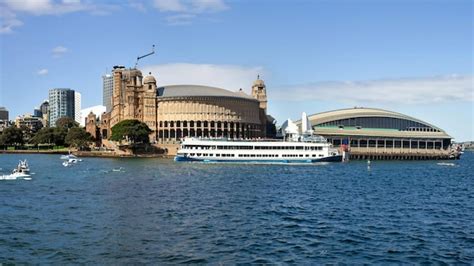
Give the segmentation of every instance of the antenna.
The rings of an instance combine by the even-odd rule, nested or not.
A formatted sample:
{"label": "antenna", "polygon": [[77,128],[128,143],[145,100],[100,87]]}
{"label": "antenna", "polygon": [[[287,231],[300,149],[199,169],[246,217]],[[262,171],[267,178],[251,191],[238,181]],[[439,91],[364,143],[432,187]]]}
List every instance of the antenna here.
{"label": "antenna", "polygon": [[139,61],[139,60],[143,58],[154,54],[155,52],[155,45],[152,45],[152,52],[151,52],[147,54],[142,56],[138,56],[137,59],[135,66],[136,69]]}

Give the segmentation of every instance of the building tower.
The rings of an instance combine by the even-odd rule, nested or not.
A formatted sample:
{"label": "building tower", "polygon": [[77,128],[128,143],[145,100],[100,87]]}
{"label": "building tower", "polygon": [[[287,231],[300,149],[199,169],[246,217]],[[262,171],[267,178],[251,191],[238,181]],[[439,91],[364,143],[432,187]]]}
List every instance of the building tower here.
{"label": "building tower", "polygon": [[252,88],[252,97],[253,97],[258,100],[259,104],[259,118],[261,123],[261,127],[262,137],[266,137],[267,135],[267,100],[266,87],[263,80],[261,80],[259,74],[254,82]]}
{"label": "building tower", "polygon": [[144,91],[142,83],[142,72],[136,69],[126,69],[120,66],[114,67],[113,76],[113,89],[112,106],[110,121],[110,127],[112,127],[120,121],[128,119],[135,119],[143,121],[143,93]]}
{"label": "building tower", "polygon": [[9,114],[8,110],[4,107],[0,107],[0,120],[7,121],[9,120]]}
{"label": "building tower", "polygon": [[267,100],[266,87],[263,80],[261,80],[259,74],[257,77],[257,80],[254,81],[252,88],[252,96],[259,101],[260,105],[260,109],[263,109],[266,116],[267,110]]}
{"label": "building tower", "polygon": [[81,94],[77,92],[74,92],[74,119],[77,123],[82,124],[81,107]]}
{"label": "building tower", "polygon": [[48,100],[44,100],[42,104],[40,106],[40,112],[42,113],[43,125],[44,127],[49,126],[49,104]]}
{"label": "building tower", "polygon": [[113,86],[113,77],[111,74],[107,74],[103,76],[102,75],[103,81],[103,106],[107,107],[106,108],[106,112],[110,112],[112,109]]}
{"label": "building tower", "polygon": [[69,117],[75,120],[75,95],[74,90],[67,88],[58,88],[54,89],[49,89],[49,123],[51,127],[55,127],[57,119],[64,117]]}
{"label": "building tower", "polygon": [[85,119],[85,122],[86,132],[90,133],[93,138],[93,139],[97,141],[99,135],[98,133],[97,120],[97,116],[91,111]]}
{"label": "building tower", "polygon": [[142,121],[148,125],[148,127],[154,132],[150,136],[150,140],[156,140],[157,124],[158,124],[157,119],[157,90],[156,79],[152,76],[150,71],[150,74],[143,79],[143,99],[142,104],[144,105],[140,108],[143,110],[143,117]]}

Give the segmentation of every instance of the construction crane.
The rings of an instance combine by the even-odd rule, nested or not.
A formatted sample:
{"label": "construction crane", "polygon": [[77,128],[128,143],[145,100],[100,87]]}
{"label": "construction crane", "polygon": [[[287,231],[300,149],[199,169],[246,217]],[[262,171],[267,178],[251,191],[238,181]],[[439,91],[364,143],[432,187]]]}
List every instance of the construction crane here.
{"label": "construction crane", "polygon": [[152,45],[152,52],[151,52],[147,54],[142,56],[138,56],[137,59],[135,66],[136,69],[139,61],[139,60],[143,58],[154,54],[155,52],[155,45]]}

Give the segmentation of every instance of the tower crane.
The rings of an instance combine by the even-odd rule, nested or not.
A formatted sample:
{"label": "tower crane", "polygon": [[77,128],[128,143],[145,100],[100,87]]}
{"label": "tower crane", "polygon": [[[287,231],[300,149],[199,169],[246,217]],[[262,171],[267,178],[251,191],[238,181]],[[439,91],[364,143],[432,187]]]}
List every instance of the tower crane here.
{"label": "tower crane", "polygon": [[138,56],[136,62],[135,67],[136,69],[139,61],[139,60],[143,58],[154,54],[155,52],[155,45],[152,45],[152,51],[149,53],[142,56]]}

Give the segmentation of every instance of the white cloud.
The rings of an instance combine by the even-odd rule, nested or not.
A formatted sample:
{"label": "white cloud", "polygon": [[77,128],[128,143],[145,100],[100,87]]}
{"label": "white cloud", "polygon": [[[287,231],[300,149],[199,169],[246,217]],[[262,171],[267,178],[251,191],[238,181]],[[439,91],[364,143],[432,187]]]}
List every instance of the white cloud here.
{"label": "white cloud", "polygon": [[93,6],[89,4],[84,4],[79,1],[69,1],[67,0],[60,2],[49,0],[4,0],[3,2],[10,10],[14,11],[27,13],[35,15],[57,15],[87,10],[91,10]]}
{"label": "white cloud", "polygon": [[0,0],[0,18],[1,20],[0,33],[11,33],[15,27],[23,25],[22,21],[16,17],[20,15],[34,15],[38,16],[47,15],[60,15],[77,12],[87,12],[94,15],[101,15],[108,14],[108,12],[116,7],[112,5],[103,5],[105,4],[98,5],[92,4],[88,2],[84,3],[79,0],[61,0],[63,1],[55,0]]}
{"label": "white cloud", "polygon": [[386,79],[362,81],[330,82],[321,82],[309,84],[285,86],[285,87],[276,88],[271,92],[272,98],[276,99],[298,101],[306,101],[317,100],[338,102],[348,104],[363,104],[361,105],[380,103],[401,103],[408,104],[431,103],[454,101],[474,101],[474,76],[452,75],[440,76],[415,78]]}
{"label": "white cloud", "polygon": [[165,19],[169,25],[189,25],[197,15],[193,14],[181,13],[183,14],[179,14],[168,16]]}
{"label": "white cloud", "polygon": [[43,76],[48,74],[49,70],[48,72],[48,69],[41,69],[37,71],[37,75]]}
{"label": "white cloud", "polygon": [[15,27],[19,27],[19,26],[23,25],[23,22],[18,19],[15,13],[9,10],[10,9],[1,8],[2,6],[0,5],[0,33],[11,33]]}
{"label": "white cloud", "polygon": [[62,56],[63,55],[67,52],[68,52],[68,49],[66,47],[62,46],[58,46],[54,48],[53,48],[51,52],[52,52],[53,56],[53,57],[57,58]]}
{"label": "white cloud", "polygon": [[193,11],[198,13],[211,12],[219,12],[228,9],[228,6],[221,0],[195,0],[191,1],[191,3],[192,8],[193,6]]}
{"label": "white cloud", "polygon": [[133,0],[134,1],[130,0],[129,1],[129,6],[141,12],[145,13],[147,10],[144,4],[140,2]]}
{"label": "white cloud", "polygon": [[180,0],[154,0],[153,5],[162,12],[169,12],[167,11],[176,12],[182,12],[186,10],[186,8],[182,3]]}
{"label": "white cloud", "polygon": [[150,72],[156,77],[158,86],[182,84],[190,84],[212,86],[222,88],[233,91],[237,91],[241,88],[249,94],[253,81],[256,79],[257,75],[265,73],[264,69],[258,66],[254,67],[249,67],[233,65],[194,64],[186,63],[172,63],[174,64],[169,64],[145,66],[142,69],[143,74],[146,75]]}
{"label": "white cloud", "polygon": [[224,2],[223,0],[154,0],[153,5],[161,12],[166,12],[172,14],[165,18],[168,24],[175,25],[182,25],[189,24],[195,18],[199,15],[204,14],[214,13],[218,12],[223,11],[229,8]]}

